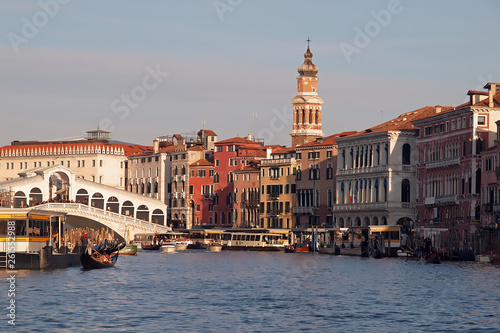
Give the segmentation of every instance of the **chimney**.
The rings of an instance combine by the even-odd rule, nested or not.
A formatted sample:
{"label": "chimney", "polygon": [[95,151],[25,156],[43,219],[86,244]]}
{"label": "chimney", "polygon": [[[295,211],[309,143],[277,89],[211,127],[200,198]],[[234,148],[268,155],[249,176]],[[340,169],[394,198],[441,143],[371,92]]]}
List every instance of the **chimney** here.
{"label": "chimney", "polygon": [[266,158],[269,159],[271,158],[272,148],[266,148]]}
{"label": "chimney", "polygon": [[158,153],[159,149],[159,138],[158,140],[157,138],[153,140],[153,150],[155,154]]}
{"label": "chimney", "polygon": [[490,82],[484,86],[484,89],[488,89],[488,107],[492,108],[494,105],[493,97],[500,87],[500,83],[496,83]]}
{"label": "chimney", "polygon": [[442,109],[443,108],[439,105],[435,106],[435,109],[436,113],[441,113]]}
{"label": "chimney", "polygon": [[252,135],[250,134],[248,134],[246,138],[246,139],[251,140],[252,140]]}

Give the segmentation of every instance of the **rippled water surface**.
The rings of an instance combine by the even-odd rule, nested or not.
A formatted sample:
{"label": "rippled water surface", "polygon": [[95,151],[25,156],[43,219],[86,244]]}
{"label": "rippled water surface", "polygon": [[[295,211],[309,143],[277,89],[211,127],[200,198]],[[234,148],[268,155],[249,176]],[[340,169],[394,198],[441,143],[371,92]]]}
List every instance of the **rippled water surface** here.
{"label": "rippled water surface", "polygon": [[[500,267],[475,263],[446,263],[435,265],[395,258],[381,260],[326,255],[240,252],[224,251],[219,254],[193,250],[171,254],[140,252],[136,257],[120,256],[116,268],[86,271],[78,268],[18,272],[16,286],[17,321],[16,330],[31,332],[81,332],[85,331],[176,332],[415,332],[445,331],[500,332]],[[3,311],[0,331],[5,332],[7,325],[7,310]],[[7,296],[8,285],[4,277],[1,294]]]}

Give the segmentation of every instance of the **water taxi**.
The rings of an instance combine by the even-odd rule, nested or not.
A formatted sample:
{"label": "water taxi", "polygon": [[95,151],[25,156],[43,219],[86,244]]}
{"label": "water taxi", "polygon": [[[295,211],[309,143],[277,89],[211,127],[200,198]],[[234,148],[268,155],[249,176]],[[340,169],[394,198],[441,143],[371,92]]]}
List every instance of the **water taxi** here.
{"label": "water taxi", "polygon": [[166,253],[172,253],[176,252],[176,245],[174,241],[165,241],[167,242],[163,242],[161,246],[161,252]]}
{"label": "water taxi", "polygon": [[222,244],[222,248],[225,250],[237,250],[260,251],[285,251],[285,247],[289,245],[288,236],[288,230],[252,229],[241,231],[232,231],[226,230],[221,234]]}

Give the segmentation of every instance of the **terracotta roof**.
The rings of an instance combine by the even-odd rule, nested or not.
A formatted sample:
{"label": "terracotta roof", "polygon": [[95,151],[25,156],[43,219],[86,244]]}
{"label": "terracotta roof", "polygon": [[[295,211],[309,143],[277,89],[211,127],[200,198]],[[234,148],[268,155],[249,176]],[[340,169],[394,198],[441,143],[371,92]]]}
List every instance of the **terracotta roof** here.
{"label": "terracotta roof", "polygon": [[254,166],[243,166],[239,169],[234,171],[234,173],[252,172],[260,172],[260,169],[258,167]]}
{"label": "terracotta roof", "polygon": [[[493,107],[498,108],[500,107],[500,91],[498,91],[493,97]],[[489,105],[489,98],[487,98],[473,105],[474,106],[481,106],[488,107]]]}
{"label": "terracotta roof", "polygon": [[467,94],[468,95],[478,94],[481,95],[488,95],[488,92],[487,91],[483,91],[469,90]]}
{"label": "terracotta roof", "polygon": [[176,147],[177,146],[172,145],[170,146],[164,147],[159,149],[159,152],[162,153],[170,153],[175,151]]}
{"label": "terracotta roof", "polygon": [[266,151],[261,149],[254,149],[256,150],[245,151],[241,152],[238,156],[239,157],[260,157],[265,158],[267,155]]}
{"label": "terracotta roof", "polygon": [[336,145],[337,143],[335,140],[338,138],[344,137],[356,134],[358,132],[354,131],[345,131],[347,132],[343,132],[325,137],[321,139],[301,145],[297,146],[297,148],[316,147],[321,146]]}
{"label": "terracotta roof", "polygon": [[232,138],[216,142],[215,145],[220,145],[234,143],[234,144],[243,143],[249,144],[262,145],[261,143],[256,141],[250,140],[243,138],[239,137],[235,137],[233,138]]}
{"label": "terracotta roof", "polygon": [[200,130],[200,132],[204,132],[206,135],[211,136],[217,136],[217,134],[213,131],[209,129],[204,129]]}
{"label": "terracotta roof", "polygon": [[352,137],[372,133],[378,133],[390,131],[395,131],[412,130],[416,129],[415,125],[411,122],[421,119],[437,115],[436,108],[441,107],[440,114],[454,110],[455,108],[451,106],[427,106],[422,108],[402,114],[398,117],[388,121],[365,130],[356,133],[348,136],[348,137]]}
{"label": "terracotta roof", "polygon": [[187,151],[202,151],[206,149],[202,146],[200,145],[195,145],[193,146],[192,146],[188,148],[187,147]]}
{"label": "terracotta roof", "polygon": [[190,167],[198,167],[196,166],[203,167],[212,167],[215,165],[210,161],[205,159],[201,159],[197,161],[191,164],[190,163]]}
{"label": "terracotta roof", "polygon": [[295,148],[291,147],[280,147],[280,148],[272,152],[273,156],[275,154],[286,154],[293,153],[295,152]]}
{"label": "terracotta roof", "polygon": [[137,154],[147,153],[153,151],[153,147],[131,144],[101,143],[87,143],[83,142],[67,143],[48,143],[28,144],[24,145],[11,145],[0,147],[0,156],[41,156],[83,154],[96,154],[94,153],[109,154],[131,156]]}

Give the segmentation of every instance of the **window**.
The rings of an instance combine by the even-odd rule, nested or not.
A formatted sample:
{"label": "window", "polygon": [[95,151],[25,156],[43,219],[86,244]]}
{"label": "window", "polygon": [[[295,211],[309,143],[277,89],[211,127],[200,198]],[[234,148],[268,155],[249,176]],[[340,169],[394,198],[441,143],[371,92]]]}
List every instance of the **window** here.
{"label": "window", "polygon": [[486,125],[486,116],[482,115],[483,116],[478,116],[477,123],[478,126]]}
{"label": "window", "polygon": [[96,165],[96,161],[94,160],[92,160],[92,167],[95,167]]}
{"label": "window", "polygon": [[333,156],[333,152],[330,150],[326,152],[328,153],[326,154],[327,158],[329,158]]}
{"label": "window", "polygon": [[222,152],[223,151],[223,147],[221,146],[217,146],[216,148],[216,152]]}
{"label": "window", "polygon": [[218,167],[219,165],[219,161],[217,158],[215,161],[215,166]]}
{"label": "window", "polygon": [[194,187],[195,186],[191,185],[189,187],[189,194],[193,195],[194,193]]}
{"label": "window", "polygon": [[409,144],[407,144],[407,143],[403,145],[402,150],[402,164],[405,165],[410,165],[411,148]]}
{"label": "window", "polygon": [[461,120],[459,117],[457,120],[457,129],[461,129]]}
{"label": "window", "polygon": [[296,153],[296,159],[301,159],[301,153]]}
{"label": "window", "polygon": [[449,124],[450,126],[449,121],[447,121],[446,124],[445,129],[446,127],[446,132],[448,132],[450,128]]}
{"label": "window", "polygon": [[410,202],[410,183],[408,179],[403,179],[401,186],[401,202]]}
{"label": "window", "polygon": [[455,130],[455,120],[452,120],[451,123],[451,130]]}
{"label": "window", "polygon": [[103,167],[103,160],[100,160],[99,163],[100,167]]}

